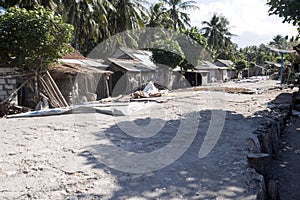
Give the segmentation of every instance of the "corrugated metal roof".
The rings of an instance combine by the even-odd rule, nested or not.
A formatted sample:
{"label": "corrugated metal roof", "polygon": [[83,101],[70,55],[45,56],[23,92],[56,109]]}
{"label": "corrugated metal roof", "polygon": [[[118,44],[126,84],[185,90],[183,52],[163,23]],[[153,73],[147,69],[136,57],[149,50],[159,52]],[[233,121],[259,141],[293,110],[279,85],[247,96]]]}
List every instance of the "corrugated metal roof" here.
{"label": "corrugated metal roof", "polygon": [[230,60],[217,59],[217,61],[218,61],[227,66],[228,67],[233,65],[234,63]]}
{"label": "corrugated metal roof", "polygon": [[225,70],[228,68],[226,67],[220,67],[208,61],[202,61],[203,63],[202,65],[198,66],[195,67],[196,70],[208,70],[217,69],[221,69]]}
{"label": "corrugated metal roof", "polygon": [[139,61],[133,60],[117,59],[109,58],[108,60],[118,66],[126,70],[126,71],[135,72],[143,72],[156,71],[153,68],[146,65]]}
{"label": "corrugated metal roof", "polygon": [[134,60],[138,60],[139,61],[148,68],[152,70],[156,70],[157,69],[156,65],[152,62],[151,58],[152,54],[152,52],[150,51],[135,49],[124,48],[120,48],[120,50],[124,52],[127,55]]}
{"label": "corrugated metal roof", "polygon": [[108,65],[102,64],[103,60],[89,59],[58,59],[58,62],[63,65],[65,64],[68,65],[77,65],[81,67],[80,69],[83,71],[87,70],[88,71],[96,73],[104,73],[109,74],[114,73],[108,70],[107,71]]}
{"label": "corrugated metal roof", "polygon": [[104,64],[103,65],[103,60],[89,59],[59,59],[58,61],[61,63],[78,64],[82,66],[90,67],[94,67],[102,70],[106,70],[108,67],[108,65]]}
{"label": "corrugated metal roof", "polygon": [[108,65],[103,63],[103,60],[102,60],[87,59],[83,60],[80,60],[80,61],[89,66],[91,66],[99,69],[106,70],[108,67]]}

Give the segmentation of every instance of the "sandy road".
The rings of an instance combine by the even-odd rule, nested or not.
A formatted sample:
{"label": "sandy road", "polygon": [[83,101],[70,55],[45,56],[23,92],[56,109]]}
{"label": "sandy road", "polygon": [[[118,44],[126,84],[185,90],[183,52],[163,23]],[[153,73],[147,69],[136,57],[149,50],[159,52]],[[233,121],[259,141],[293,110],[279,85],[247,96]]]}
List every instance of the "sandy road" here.
{"label": "sandy road", "polygon": [[[248,153],[247,138],[254,138],[252,132],[263,119],[263,111],[267,109],[267,104],[282,92],[292,92],[288,90],[267,90],[277,85],[275,81],[261,81],[257,83],[226,83],[227,87],[264,88],[263,94],[232,94],[219,92],[201,91],[178,91],[170,94],[166,103],[152,105],[148,109],[140,111],[129,116],[116,117],[97,113],[82,113],[48,117],[17,119],[0,119],[0,199],[127,199],[248,199],[255,199],[255,187],[251,185],[247,176],[247,168],[246,157]],[[220,133],[214,144],[213,137],[208,139],[208,129],[224,122]],[[203,158],[199,158],[199,151],[207,138],[211,145],[208,154]],[[172,143],[180,131],[184,134],[176,142]],[[122,151],[115,151],[112,147],[116,147]],[[223,121],[219,116],[225,113]],[[212,123],[215,118],[220,121]]]}

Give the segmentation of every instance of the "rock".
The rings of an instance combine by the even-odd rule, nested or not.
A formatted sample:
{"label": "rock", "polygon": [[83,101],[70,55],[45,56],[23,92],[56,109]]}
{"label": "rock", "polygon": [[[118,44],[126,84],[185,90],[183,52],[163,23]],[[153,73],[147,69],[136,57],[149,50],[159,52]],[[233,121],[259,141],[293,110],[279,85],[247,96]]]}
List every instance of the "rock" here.
{"label": "rock", "polygon": [[268,154],[263,153],[260,153],[256,154],[249,154],[247,157],[248,162],[248,166],[251,168],[253,168],[259,173],[264,175],[266,171],[266,167],[270,161],[271,160],[271,156]]}
{"label": "rock", "polygon": [[262,179],[259,186],[260,187],[259,191],[257,195],[257,198],[255,199],[260,200],[267,200],[267,194],[265,182],[263,178]]}
{"label": "rock", "polygon": [[251,191],[252,191],[257,194],[257,198],[256,199],[262,200],[266,200],[267,198],[267,193],[264,178],[263,176],[259,174],[253,169],[252,168],[248,168],[245,173],[246,183]]}
{"label": "rock", "polygon": [[259,153],[260,151],[260,150],[255,142],[252,138],[247,138],[246,141],[248,144],[250,152],[255,153]]}

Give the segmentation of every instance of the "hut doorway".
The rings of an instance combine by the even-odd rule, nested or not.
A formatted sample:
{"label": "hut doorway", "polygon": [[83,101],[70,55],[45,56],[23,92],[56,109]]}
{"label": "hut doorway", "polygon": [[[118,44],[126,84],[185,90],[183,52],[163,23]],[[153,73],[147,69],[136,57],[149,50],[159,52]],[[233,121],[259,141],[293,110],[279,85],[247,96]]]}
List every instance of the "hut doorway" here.
{"label": "hut doorway", "polygon": [[202,77],[200,73],[194,72],[185,72],[184,77],[185,75],[186,80],[189,82],[190,86],[195,87],[193,86],[198,86],[202,85]]}
{"label": "hut doorway", "polygon": [[126,93],[127,89],[127,77],[126,73],[124,73],[120,71],[117,71],[113,73],[111,82],[112,82],[110,90],[110,96],[115,97],[121,94],[122,94]]}

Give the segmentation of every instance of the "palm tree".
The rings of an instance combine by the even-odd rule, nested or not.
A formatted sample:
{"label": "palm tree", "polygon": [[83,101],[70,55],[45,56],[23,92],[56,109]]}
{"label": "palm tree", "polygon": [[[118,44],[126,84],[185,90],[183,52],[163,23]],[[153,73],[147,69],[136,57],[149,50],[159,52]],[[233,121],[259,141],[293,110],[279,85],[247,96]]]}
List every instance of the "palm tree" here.
{"label": "palm tree", "polygon": [[218,15],[215,13],[211,19],[210,21],[203,21],[202,24],[206,26],[201,29],[208,42],[208,46],[213,53],[217,53],[218,51],[223,50],[228,46],[232,44],[231,40],[231,36],[235,35],[229,32],[229,22],[224,16],[220,15]]}
{"label": "palm tree", "polygon": [[115,11],[113,7],[108,0],[93,1],[85,0],[75,1],[77,0],[64,0],[62,5],[59,11],[64,17],[65,21],[66,21],[74,26],[74,34],[73,43],[74,47],[82,53],[85,54],[87,53],[100,42],[107,38],[110,34],[108,27],[108,21],[107,17],[108,13],[107,10]]}
{"label": "palm tree", "polygon": [[152,4],[150,7],[148,15],[149,16],[149,20],[147,23],[147,27],[158,27],[171,28],[173,23],[172,19],[169,16],[167,10],[164,6],[163,8],[164,3],[162,2],[158,2],[160,3]]}
{"label": "palm tree", "polygon": [[273,46],[277,48],[281,48],[282,49],[287,48],[288,44],[288,36],[284,37],[281,35],[277,35],[273,37],[271,42],[269,42],[269,45]]}
{"label": "palm tree", "polygon": [[189,14],[188,14],[182,11],[186,11],[190,9],[197,9],[199,8],[195,5],[193,4],[196,4],[196,1],[184,0],[162,0],[162,2],[163,2],[169,7],[168,12],[170,16],[170,17],[173,21],[173,26],[174,30],[180,30],[185,29],[185,26],[189,26],[190,28],[190,19]]}
{"label": "palm tree", "polygon": [[110,12],[108,16],[109,20],[109,25],[111,33],[114,34],[122,32],[128,30],[140,28],[144,27],[146,21],[147,15],[145,5],[148,4],[147,0],[112,0],[111,3],[116,9],[116,12]]}

